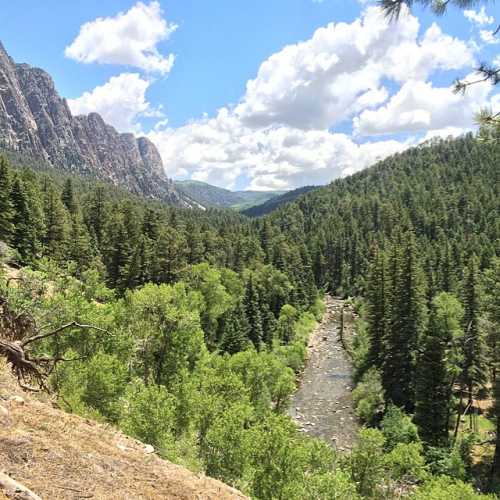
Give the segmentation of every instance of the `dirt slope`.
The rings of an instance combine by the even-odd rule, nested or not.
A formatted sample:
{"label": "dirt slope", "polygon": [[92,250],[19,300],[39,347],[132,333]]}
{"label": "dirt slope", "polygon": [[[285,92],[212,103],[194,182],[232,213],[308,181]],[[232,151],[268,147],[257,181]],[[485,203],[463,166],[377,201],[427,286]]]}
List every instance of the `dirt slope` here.
{"label": "dirt slope", "polygon": [[[356,435],[359,424],[354,412],[351,392],[352,388],[352,368],[350,360],[342,345],[339,335],[340,331],[340,316],[344,301],[327,296],[326,301],[327,310],[321,323],[310,338],[309,345],[309,358],[298,390],[294,395],[289,413],[307,434],[321,438],[330,443],[340,451],[345,451],[351,448]],[[352,313],[349,309],[344,315],[346,333],[352,329]]]}
{"label": "dirt slope", "polygon": [[[44,500],[73,499],[111,499],[115,500],[148,499],[245,499],[244,495],[222,483],[204,476],[197,475],[181,467],[160,459],[154,453],[148,453],[144,444],[123,435],[111,427],[62,412],[52,407],[50,402],[41,402],[31,395],[21,392],[4,366],[0,363],[0,470],[38,495]],[[0,500],[5,499],[5,493],[0,490]]]}

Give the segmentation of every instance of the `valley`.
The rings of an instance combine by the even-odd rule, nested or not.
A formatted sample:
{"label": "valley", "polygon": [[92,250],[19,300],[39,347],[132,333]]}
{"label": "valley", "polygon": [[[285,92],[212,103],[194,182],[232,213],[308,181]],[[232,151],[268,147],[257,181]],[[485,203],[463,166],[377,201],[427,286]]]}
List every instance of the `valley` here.
{"label": "valley", "polygon": [[189,2],[166,0],[114,0],[110,2],[3,2],[0,48],[0,500],[138,500],[500,500],[500,95],[499,20],[492,3],[484,0],[304,0]]}

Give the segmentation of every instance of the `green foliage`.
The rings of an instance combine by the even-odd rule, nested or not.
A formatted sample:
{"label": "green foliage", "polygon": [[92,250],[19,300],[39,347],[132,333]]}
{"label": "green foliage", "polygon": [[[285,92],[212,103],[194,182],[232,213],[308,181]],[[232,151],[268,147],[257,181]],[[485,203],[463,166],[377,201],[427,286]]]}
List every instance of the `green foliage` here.
{"label": "green foliage", "polygon": [[298,317],[298,311],[292,306],[286,303],[281,309],[278,321],[277,329],[278,335],[281,341],[286,344],[290,343],[294,340],[295,328],[295,323]]}
{"label": "green foliage", "polygon": [[201,454],[207,474],[229,484],[236,485],[238,481],[245,474],[251,459],[252,438],[251,433],[248,429],[253,418],[251,405],[238,403],[229,407],[225,412],[218,414],[211,424],[204,439],[204,444],[201,450]]}
{"label": "green foliage", "polygon": [[463,309],[458,300],[451,294],[444,292],[435,297],[432,303],[430,317],[427,331],[421,343],[422,347],[418,362],[416,377],[416,404],[415,421],[419,427],[422,439],[427,443],[434,446],[447,445],[448,439],[448,430],[452,408],[452,395],[453,386],[460,372],[461,358],[459,347],[462,337],[460,325],[463,315]]}
{"label": "green foliage", "polygon": [[399,408],[393,405],[389,405],[381,423],[381,429],[386,441],[386,449],[389,451],[393,450],[398,444],[411,444],[419,441],[419,438],[416,425],[412,422],[411,418],[407,415]]}
{"label": "green foliage", "polygon": [[353,398],[356,408],[356,412],[363,422],[370,424],[376,423],[379,418],[384,406],[384,392],[379,371],[373,367],[365,373],[352,393]]}
{"label": "green foliage", "polygon": [[121,403],[120,399],[125,391],[128,381],[128,376],[126,364],[125,364],[115,356],[102,353],[98,353],[86,364],[83,379],[83,388],[81,396],[81,401],[90,408],[96,410],[108,420],[115,423],[119,421],[121,414]]}
{"label": "green foliage", "polygon": [[198,312],[201,307],[201,298],[198,293],[187,291],[184,283],[179,283],[173,286],[169,285],[147,285],[141,289],[127,294],[126,299],[126,312],[123,319],[125,328],[129,331],[134,340],[136,347],[133,361],[137,375],[141,376],[147,384],[151,378],[155,383],[168,386],[174,382],[178,373],[187,370],[192,372],[206,351]]}
{"label": "green foliage", "polygon": [[438,477],[433,479],[420,488],[415,493],[410,496],[411,500],[448,500],[452,499],[469,500],[494,500],[496,496],[488,495],[483,495],[474,490],[472,486],[461,481],[457,481],[446,477]]}
{"label": "green foliage", "polygon": [[175,401],[173,397],[164,387],[155,385],[146,385],[141,380],[137,379],[128,385],[124,400],[123,416],[120,425],[125,432],[161,450],[169,449],[174,441],[173,435],[175,408]]}
{"label": "green foliage", "polygon": [[426,452],[426,459],[431,473],[437,476],[445,475],[455,479],[465,479],[465,466],[459,450],[455,447],[449,448],[427,447]]}
{"label": "green foliage", "polygon": [[376,429],[362,429],[359,434],[359,442],[353,450],[349,458],[349,464],[351,476],[357,487],[358,492],[361,496],[370,498],[375,495],[377,489],[383,482],[385,474],[385,462],[384,453],[385,439],[382,433]]}
{"label": "green foliage", "polygon": [[386,465],[392,478],[396,481],[408,484],[414,484],[424,480],[427,476],[427,470],[424,456],[423,455],[423,445],[419,442],[413,442],[408,444],[404,443],[399,443],[390,451],[386,457]]}

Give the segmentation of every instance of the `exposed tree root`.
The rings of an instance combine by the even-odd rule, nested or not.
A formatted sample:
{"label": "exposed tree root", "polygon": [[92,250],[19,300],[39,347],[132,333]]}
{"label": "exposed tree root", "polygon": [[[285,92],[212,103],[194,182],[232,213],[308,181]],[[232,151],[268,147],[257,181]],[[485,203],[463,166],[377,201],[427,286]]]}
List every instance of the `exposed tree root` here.
{"label": "exposed tree root", "polygon": [[38,327],[35,318],[28,312],[15,312],[9,307],[8,300],[0,295],[0,356],[4,357],[17,378],[19,384],[23,389],[36,392],[48,390],[46,383],[47,379],[52,373],[59,362],[81,360],[81,357],[68,359],[62,357],[34,356],[32,352],[32,347],[35,343],[44,339],[62,334],[71,329],[92,329],[107,333],[98,327],[78,323],[74,321],[63,325],[53,330],[44,331]]}

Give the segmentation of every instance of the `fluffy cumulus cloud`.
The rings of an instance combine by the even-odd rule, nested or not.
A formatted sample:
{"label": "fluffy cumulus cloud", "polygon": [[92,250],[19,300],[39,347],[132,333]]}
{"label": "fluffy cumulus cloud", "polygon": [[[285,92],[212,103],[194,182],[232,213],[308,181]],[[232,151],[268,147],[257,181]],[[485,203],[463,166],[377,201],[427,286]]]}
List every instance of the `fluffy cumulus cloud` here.
{"label": "fluffy cumulus cloud", "polygon": [[[269,189],[289,189],[308,184],[322,184],[362,169],[390,154],[401,151],[425,138],[458,134],[473,127],[475,113],[482,107],[493,104],[489,84],[473,85],[465,96],[454,94],[449,87],[439,87],[429,81],[436,71],[466,72],[473,67],[478,46],[448,35],[435,23],[422,32],[418,19],[406,10],[397,23],[389,24],[379,9],[368,4],[359,18],[350,23],[332,23],[317,30],[310,39],[285,47],[262,63],[255,77],[247,83],[246,91],[237,105],[220,109],[214,117],[202,117],[174,130],[164,119],[147,135],[159,148],[168,175],[175,178],[190,178],[232,188]],[[176,28],[163,20],[158,1],[148,4],[138,3],[131,10],[113,18],[99,19],[82,27],[80,34],[67,51],[68,55],[84,62],[111,62],[134,65],[148,71],[168,72],[174,59],[163,58],[156,49],[158,42],[167,38]],[[137,74],[124,73],[69,103],[75,113],[99,112],[118,129],[139,132],[138,117],[158,113],[148,104],[145,94],[151,81]],[[482,26],[490,21],[483,10],[468,15],[473,22]],[[376,137],[398,134],[398,140]]]}
{"label": "fluffy cumulus cloud", "polygon": [[125,65],[133,66],[149,72],[157,72],[161,74],[167,74],[172,68],[174,61],[174,55],[170,54],[166,56],[161,55],[157,48],[158,43],[169,38],[176,29],[177,25],[167,22],[163,17],[159,1],[154,1],[149,4],[139,2],[126,12],[122,12],[114,17],[98,18],[83,25],[77,37],[65,50],[66,56],[80,62]]}
{"label": "fluffy cumulus cloud", "polygon": [[304,129],[318,129],[331,127],[363,108],[379,105],[386,99],[387,93],[381,86],[382,79],[387,78],[400,82],[412,79],[426,79],[434,70],[457,70],[473,63],[473,50],[462,41],[444,34],[436,24],[432,25],[420,40],[418,36],[419,24],[417,18],[411,15],[404,15],[397,24],[388,24],[380,10],[369,6],[361,18],[349,24],[343,23],[331,24],[316,31],[311,39],[295,45],[290,45],[272,56],[262,64],[255,79],[248,82],[246,95],[234,111],[246,125],[253,127],[267,126],[278,123]]}
{"label": "fluffy cumulus cloud", "polygon": [[473,10],[464,10],[464,16],[471,22],[478,25],[488,25],[494,23],[494,18],[486,13],[486,9],[484,5],[479,11]]}
{"label": "fluffy cumulus cloud", "polygon": [[158,145],[169,175],[175,177],[186,177],[232,188],[240,186],[241,179],[249,179],[248,188],[260,190],[273,189],[287,189],[303,185],[327,183],[334,178],[350,174],[365,167],[390,154],[403,150],[408,145],[395,141],[382,141],[357,145],[348,135],[331,133],[325,130],[303,130],[286,126],[273,126],[256,129],[245,126],[237,116],[226,109],[221,109],[215,118],[208,118],[193,122],[181,128],[157,130],[150,133],[148,137]]}
{"label": "fluffy cumulus cloud", "polygon": [[[397,24],[388,24],[376,7],[367,7],[360,18],[351,23],[331,24],[317,30],[309,40],[286,47],[262,63],[255,78],[248,82],[245,94],[237,106],[221,109],[215,117],[195,120],[177,129],[159,127],[148,135],[158,145],[169,176],[191,178],[233,188],[245,186],[251,189],[288,189],[308,184],[322,184],[362,169],[387,156],[415,144],[425,136],[456,135],[472,126],[474,113],[487,99],[491,89],[486,85],[476,87],[466,98],[453,93],[451,89],[435,87],[426,80],[437,70],[460,70],[474,66],[474,48],[463,41],[446,34],[434,23],[421,36],[418,19],[406,12]],[[408,140],[366,140],[365,136],[400,133],[406,131]],[[354,136],[335,132],[336,127],[352,121]]]}
{"label": "fluffy cumulus cloud", "polygon": [[[455,93],[452,87],[446,88],[436,88],[429,82],[411,80],[405,83],[397,93],[391,98],[387,104],[375,110],[366,110],[354,119],[354,129],[356,134],[365,135],[390,134],[394,133],[445,130],[452,125],[455,129],[468,130],[474,123],[474,116],[487,102],[492,89],[488,83],[482,83],[471,86],[465,95]],[[470,80],[474,79],[474,75],[470,75]]]}
{"label": "fluffy cumulus cloud", "polygon": [[480,30],[480,37],[482,41],[486,44],[496,44],[500,43],[500,39],[498,38],[493,30]]}
{"label": "fluffy cumulus cloud", "polygon": [[161,116],[160,110],[153,108],[146,99],[146,92],[151,83],[136,73],[124,73],[112,78],[105,84],[85,93],[77,99],[69,99],[68,103],[73,114],[77,115],[97,112],[110,124],[122,132],[140,132],[141,128],[137,119],[142,116]]}

